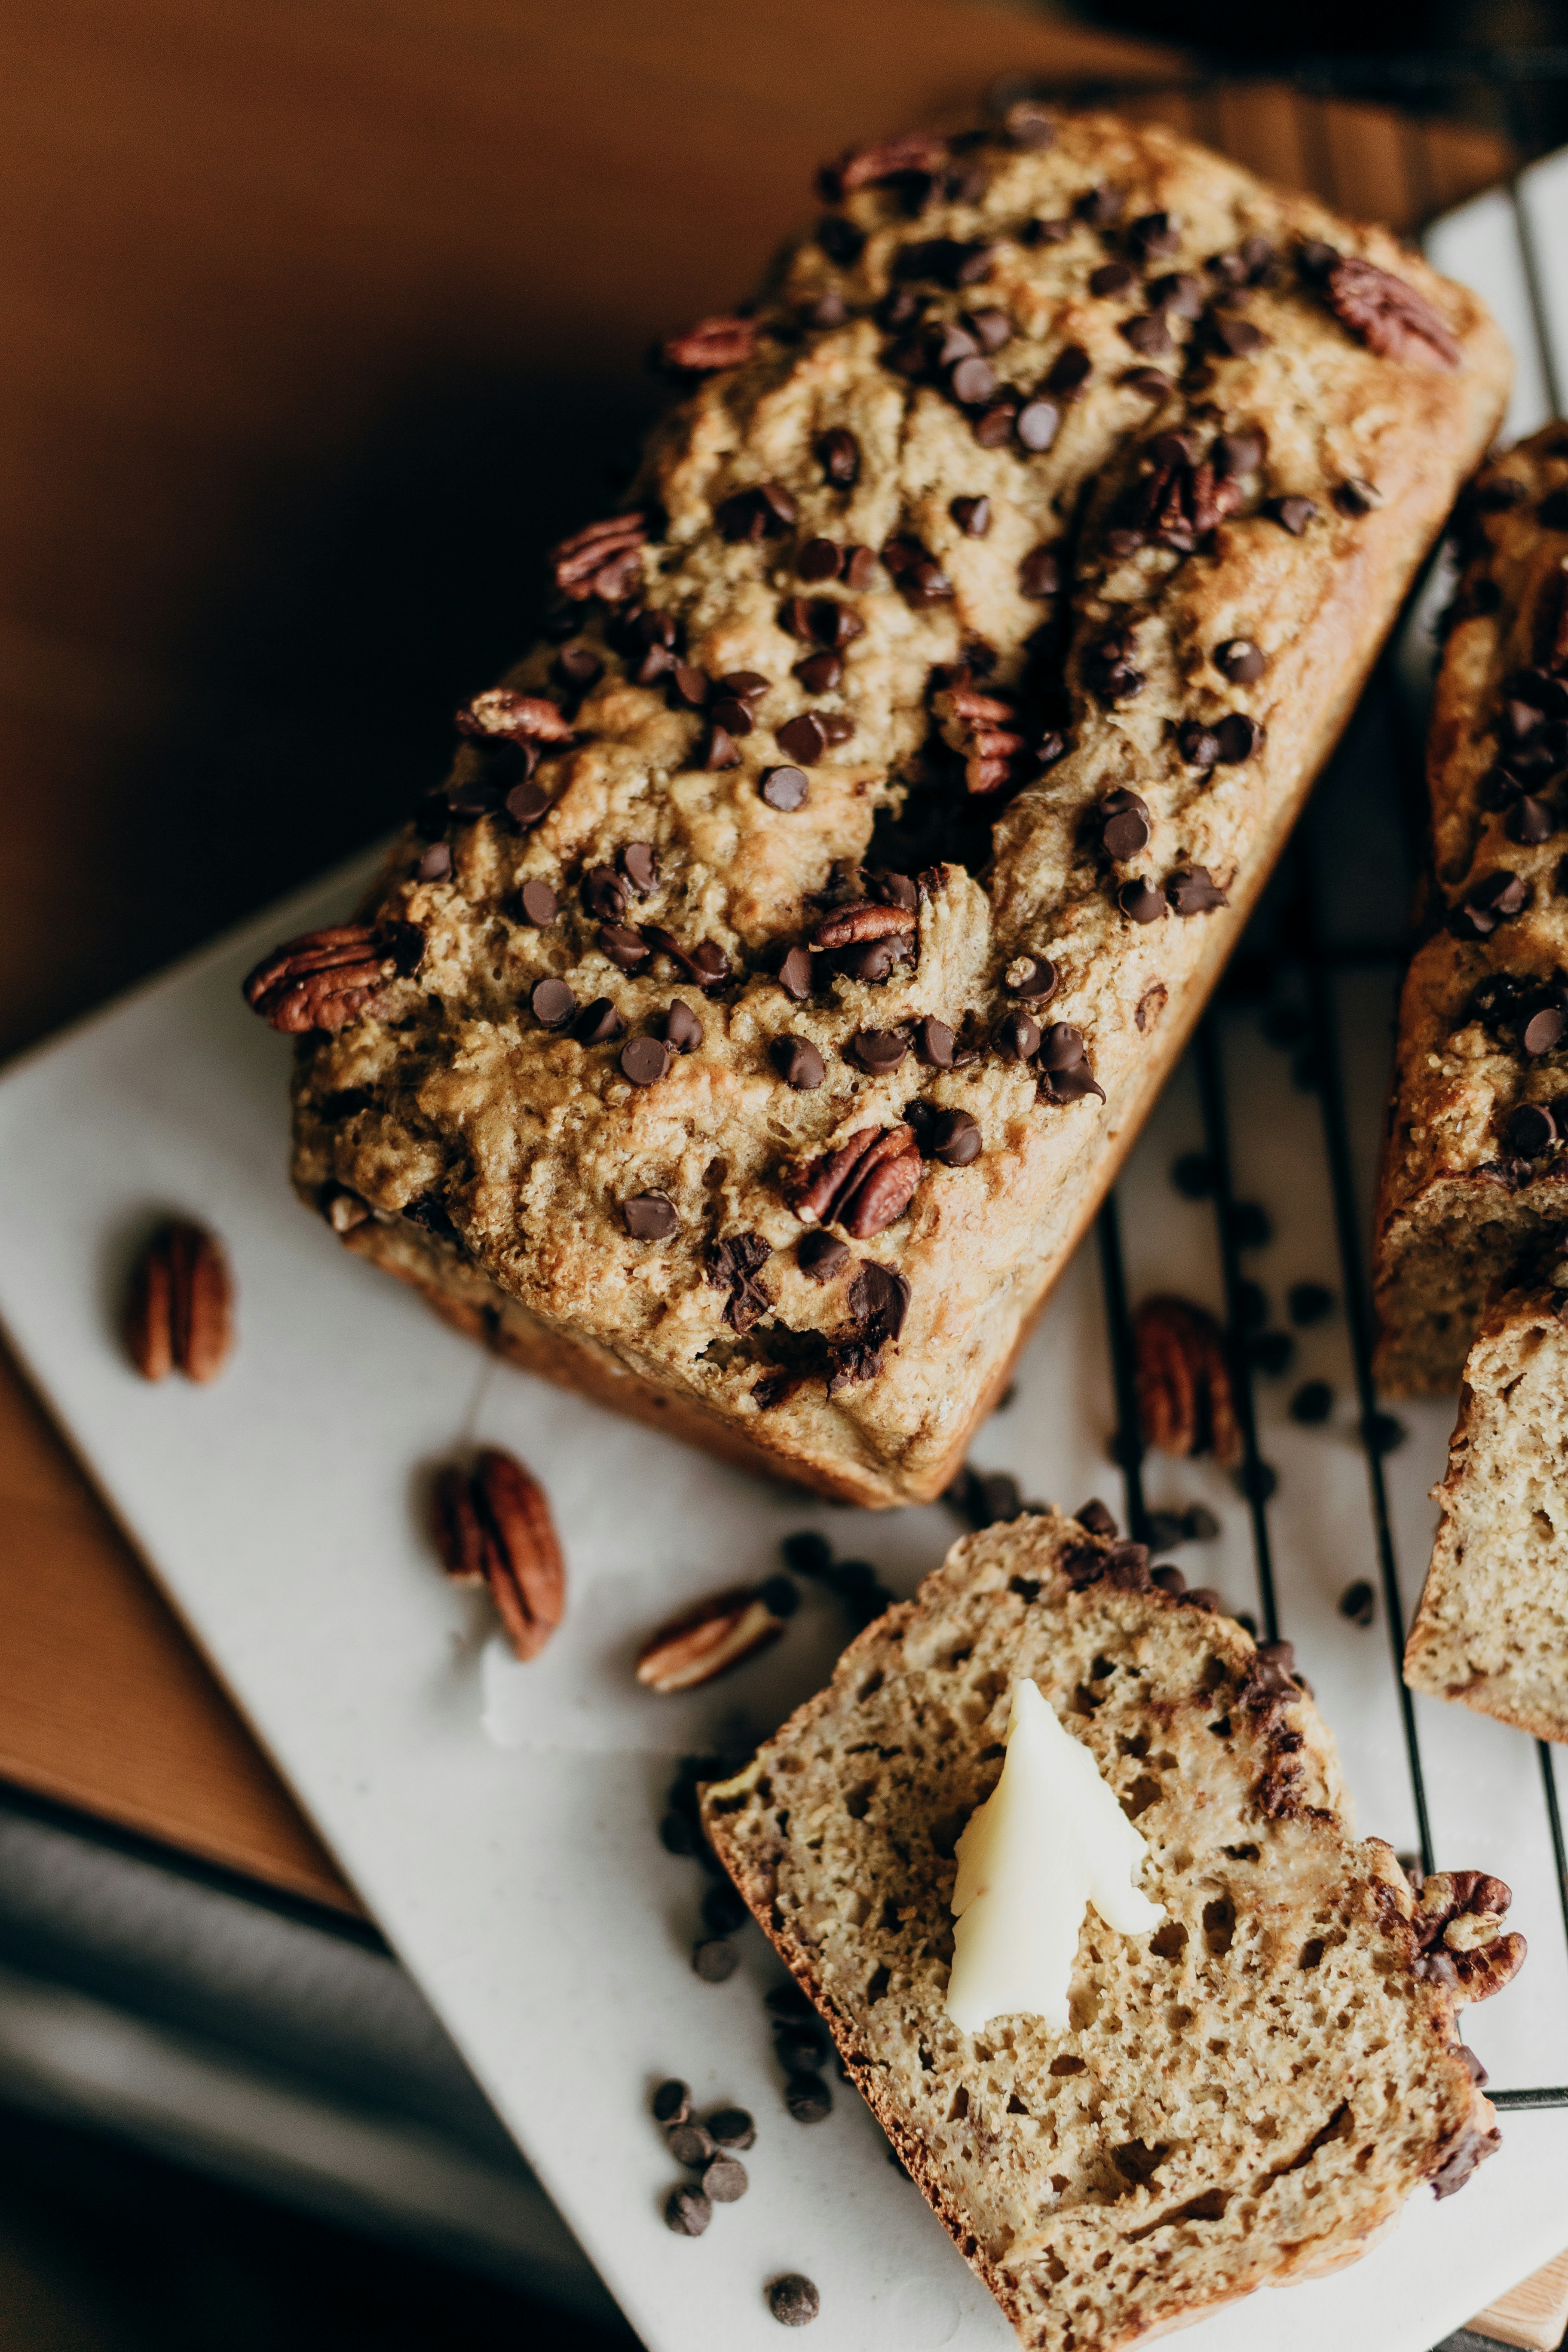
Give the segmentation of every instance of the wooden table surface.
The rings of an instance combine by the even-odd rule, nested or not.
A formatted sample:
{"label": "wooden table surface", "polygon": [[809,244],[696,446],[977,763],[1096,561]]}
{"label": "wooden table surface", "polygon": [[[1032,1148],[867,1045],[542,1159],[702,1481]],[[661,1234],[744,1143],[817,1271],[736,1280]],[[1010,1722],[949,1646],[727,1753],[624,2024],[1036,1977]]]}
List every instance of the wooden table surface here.
{"label": "wooden table surface", "polygon": [[[812,166],[855,138],[967,115],[1000,74],[1143,78],[1155,112],[1277,178],[1407,229],[1507,171],[1508,152],[1491,137],[1259,88],[1188,98],[1174,59],[1049,18],[937,0],[667,0],[523,8],[503,0],[11,0],[0,26],[0,1054],[19,1050],[384,829],[441,767],[455,703],[489,681],[525,636],[543,546],[605,503],[607,474],[651,407],[641,356],[654,336],[743,293],[777,240],[809,214]],[[11,1365],[0,1362],[0,1777],[328,1904],[353,1898]]]}

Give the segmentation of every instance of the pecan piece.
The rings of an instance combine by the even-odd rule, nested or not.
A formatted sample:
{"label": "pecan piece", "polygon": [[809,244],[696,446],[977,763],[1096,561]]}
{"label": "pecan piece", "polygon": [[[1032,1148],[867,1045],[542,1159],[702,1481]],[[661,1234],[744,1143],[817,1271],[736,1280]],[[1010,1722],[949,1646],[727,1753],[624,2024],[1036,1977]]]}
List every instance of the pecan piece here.
{"label": "pecan piece", "polygon": [[461,735],[486,740],[513,740],[530,742],[560,742],[569,740],[574,730],[556,703],[547,698],[522,694],[502,687],[480,693],[456,714],[456,725]]}
{"label": "pecan piece", "polygon": [[856,1239],[866,1239],[883,1230],[903,1212],[923,1175],[924,1164],[911,1129],[906,1122],[881,1130],[867,1128],[851,1137],[846,1145],[808,1166],[795,1178],[790,1202],[801,1222],[809,1224],[837,1223]]}
{"label": "pecan piece", "polygon": [[640,550],[649,537],[649,520],[645,512],[634,511],[610,517],[588,525],[557,545],[547,560],[555,589],[574,602],[583,602],[595,595],[610,604],[625,601],[641,578]]}
{"label": "pecan piece", "polygon": [[1010,700],[980,692],[963,677],[933,695],[931,706],[944,743],[963,759],[966,790],[973,795],[994,793],[1013,778],[1015,762],[1026,748],[1026,738],[1017,730],[1018,711]]}
{"label": "pecan piece", "polygon": [[1145,1299],[1134,1317],[1135,1376],[1141,1424],[1145,1442],[1161,1451],[1182,1457],[1211,1453],[1226,1466],[1234,1466],[1242,1457],[1224,1337],[1219,1326],[1205,1309],[1176,1296],[1163,1295]]}
{"label": "pecan piece", "polygon": [[709,373],[742,364],[753,355],[759,331],[756,320],[732,315],[706,317],[683,332],[667,339],[660,347],[660,358],[665,368],[679,373]]}
{"label": "pecan piece", "polygon": [[948,140],[932,133],[913,132],[847,152],[834,162],[822,166],[818,175],[818,191],[828,203],[837,203],[857,189],[906,175],[934,175],[947,161]]}
{"label": "pecan piece", "polygon": [[1502,1918],[1511,1904],[1511,1891],[1504,1882],[1488,1874],[1469,1870],[1432,1874],[1424,1880],[1417,1899],[1414,1923],[1418,1949],[1413,1970],[1448,1985],[1457,2002],[1478,2001],[1502,1989],[1518,1972],[1526,1956],[1526,1939],[1516,1931],[1500,1933]]}
{"label": "pecan piece", "polygon": [[561,1621],[564,1603],[564,1565],[548,1503],[536,1481],[515,1457],[497,1447],[481,1450],[470,1474],[452,1465],[440,1473],[435,1487],[433,1531],[437,1549],[450,1579],[462,1584],[488,1585],[516,1656],[526,1661],[539,1654]]}
{"label": "pecan piece", "polygon": [[785,1621],[773,1612],[762,1587],[732,1587],[708,1598],[654,1633],[639,1651],[636,1669],[637,1680],[647,1687],[666,1696],[701,1686],[735,1668],[773,1643],[784,1633]]}
{"label": "pecan piece", "polygon": [[1340,257],[1327,274],[1326,288],[1329,302],[1342,325],[1378,355],[1428,367],[1458,368],[1462,359],[1459,345],[1430,303],[1403,279],[1356,256]]}
{"label": "pecan piece", "polygon": [[771,1246],[754,1233],[743,1232],[710,1247],[704,1261],[709,1286],[729,1291],[723,1319],[739,1333],[749,1331],[760,1318],[772,1310],[774,1302],[756,1276],[772,1254]]}
{"label": "pecan piece", "polygon": [[252,970],[243,983],[243,993],[253,1010],[282,1034],[299,1035],[317,1029],[334,1033],[368,1008],[382,985],[394,977],[412,975],[424,957],[425,934],[417,925],[395,923],[376,930],[363,923],[331,927],[283,942]]}
{"label": "pecan piece", "polygon": [[175,1370],[198,1384],[215,1379],[227,1359],[232,1342],[232,1284],[223,1246],[211,1232],[189,1221],[173,1220],[152,1235],[133,1269],[124,1321],[124,1335],[131,1358],[143,1377],[156,1381]]}
{"label": "pecan piece", "polygon": [[916,910],[900,906],[860,898],[822,918],[810,936],[812,947],[828,951],[915,931],[917,924]]}

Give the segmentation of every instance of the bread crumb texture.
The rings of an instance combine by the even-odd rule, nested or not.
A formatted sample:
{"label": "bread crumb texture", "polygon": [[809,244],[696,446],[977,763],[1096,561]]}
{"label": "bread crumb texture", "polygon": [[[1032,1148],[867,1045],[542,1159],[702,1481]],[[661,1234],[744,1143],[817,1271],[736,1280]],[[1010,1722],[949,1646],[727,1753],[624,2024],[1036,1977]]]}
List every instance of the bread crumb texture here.
{"label": "bread crumb texture", "polygon": [[[296,1097],[295,1182],[345,1238],[525,1361],[771,1468],[874,1505],[939,1492],[1182,1042],[1420,562],[1501,411],[1509,362],[1481,304],[1375,229],[1353,227],[1161,130],[1082,116],[1032,148],[998,134],[849,163],[823,224],[783,257],[756,307],[666,346],[685,389],[657,430],[621,520],[557,553],[558,601],[541,644],[471,712],[451,776],[396,849],[366,919],[418,927],[424,957],[341,1029],[303,1042]],[[821,1217],[847,1245],[808,1271],[797,1257],[813,1171],[866,1138],[889,1139],[897,1170],[830,1199]],[[848,940],[819,937],[847,908]],[[868,1292],[868,1264],[899,1277]]]}
{"label": "bread crumb texture", "polygon": [[[1319,2273],[1362,2252],[1422,2179],[1455,2184],[1490,2147],[1491,2113],[1458,2044],[1453,1988],[1424,1972],[1415,1898],[1388,1845],[1353,1839],[1331,1738],[1305,1691],[1269,1664],[1235,1622],[1144,1588],[1126,1552],[1052,1515],[963,1539],[920,1591],[853,1643],[835,1675],[735,1780],[707,1790],[703,1813],[719,1855],[790,1969],[826,2019],[851,2073],[906,2166],[1028,2347],[1106,2351],[1265,2284]],[[1112,1935],[1087,1912],[1071,1975],[1069,2031],[1025,2015],[996,2018],[971,2037],[945,2017],[956,1837],[999,1777],[1012,1685],[1032,1675],[1148,1842],[1139,1885],[1169,1916],[1148,1938]]]}

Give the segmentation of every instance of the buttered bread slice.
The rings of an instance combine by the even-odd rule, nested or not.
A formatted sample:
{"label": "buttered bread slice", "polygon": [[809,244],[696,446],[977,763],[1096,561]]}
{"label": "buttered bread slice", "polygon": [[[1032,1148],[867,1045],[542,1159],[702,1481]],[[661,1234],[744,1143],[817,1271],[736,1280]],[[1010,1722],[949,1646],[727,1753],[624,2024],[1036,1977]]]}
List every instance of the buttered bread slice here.
{"label": "buttered bread slice", "polygon": [[[834,1677],[733,1780],[707,1790],[703,1812],[711,1842],[764,1930],[830,2027],[851,2075],[961,2250],[1030,2347],[1106,2352],[1255,2289],[1321,2272],[1363,2252],[1423,2180],[1447,2195],[1498,2143],[1477,2063],[1459,2042],[1455,2006],[1500,1988],[1523,1960],[1523,1938],[1500,1930],[1509,1889],[1475,1871],[1433,1875],[1415,1895],[1387,1844],[1353,1837],[1331,1739],[1281,1645],[1262,1647],[1199,1599],[1153,1586],[1144,1552],[1048,1513],[963,1539],[910,1603],[893,1608],[848,1647]],[[1146,1842],[1138,1887],[1165,1916],[1150,1934],[1116,1934],[1087,1909],[1071,1970],[1066,2030],[1016,2013],[963,2032],[947,2016],[957,1840],[998,1782],[1015,1685],[1032,1679]]]}

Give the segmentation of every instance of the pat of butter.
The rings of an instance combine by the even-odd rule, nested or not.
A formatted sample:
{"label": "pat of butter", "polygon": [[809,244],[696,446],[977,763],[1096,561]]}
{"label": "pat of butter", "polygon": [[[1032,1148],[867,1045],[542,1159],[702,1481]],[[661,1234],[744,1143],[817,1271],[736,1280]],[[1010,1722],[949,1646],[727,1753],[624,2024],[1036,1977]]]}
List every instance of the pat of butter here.
{"label": "pat of butter", "polygon": [[1128,1936],[1150,1932],[1166,1914],[1131,1883],[1148,1850],[1100,1775],[1090,1751],[1070,1736],[1032,1679],[1015,1685],[1004,1769],[994,1793],[971,1819],[957,1843],[958,1872],[951,1906],[958,1919],[945,2011],[961,2030],[973,2034],[994,2017],[1026,2012],[1060,2030],[1068,2025],[1068,1984],[1086,1906],[1090,1904],[1108,1927]]}

